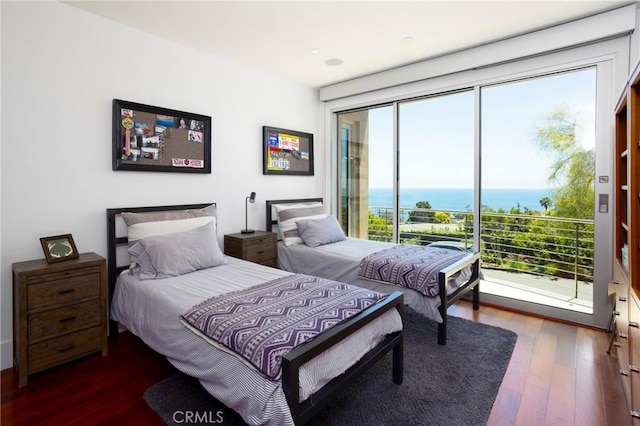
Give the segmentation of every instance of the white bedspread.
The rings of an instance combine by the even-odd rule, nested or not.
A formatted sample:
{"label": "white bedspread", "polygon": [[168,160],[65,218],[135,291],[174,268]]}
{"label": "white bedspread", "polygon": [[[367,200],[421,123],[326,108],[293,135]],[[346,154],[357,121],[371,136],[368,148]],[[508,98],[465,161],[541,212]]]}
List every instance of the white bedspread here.
{"label": "white bedspread", "polygon": [[[126,272],[118,278],[111,310],[111,317],[122,324],[156,351],[166,356],[177,369],[200,380],[204,387],[216,398],[239,413],[247,423],[289,425],[293,423],[280,381],[269,381],[255,370],[249,368],[237,357],[214,347],[192,332],[180,322],[179,316],[192,306],[208,298],[225,292],[237,290],[290,274],[289,272],[263,266],[226,256],[229,264],[172,278],[141,281]],[[396,310],[392,309],[337,345],[305,364],[300,372],[300,400],[304,400],[334,377],[338,376],[359,359],[386,335],[402,328],[401,319]]]}

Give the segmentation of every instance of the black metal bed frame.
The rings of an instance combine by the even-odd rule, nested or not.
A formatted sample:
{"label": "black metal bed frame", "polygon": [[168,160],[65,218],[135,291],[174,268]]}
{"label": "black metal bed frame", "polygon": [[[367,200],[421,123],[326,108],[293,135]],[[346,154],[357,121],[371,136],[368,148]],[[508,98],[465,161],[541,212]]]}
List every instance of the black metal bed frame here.
{"label": "black metal bed frame", "polygon": [[[438,334],[437,341],[439,345],[445,345],[447,338],[447,310],[449,306],[472,291],[472,302],[474,310],[478,310],[480,295],[479,291],[480,275],[480,252],[469,253],[469,254],[462,259],[450,265],[446,268],[440,271],[438,275],[439,287],[439,296],[441,300],[441,304],[438,308],[442,318],[442,322],[438,324]],[[323,198],[306,198],[302,199],[266,200],[266,230],[272,233],[274,225],[278,225],[277,218],[274,218],[273,210],[273,206],[277,204],[300,204],[316,202],[323,202]],[[451,294],[447,294],[446,285],[451,276],[470,265],[472,266],[472,274],[468,281]]]}
{"label": "black metal bed frame", "polygon": [[[400,385],[403,380],[403,330],[387,335],[380,343],[345,372],[332,380],[304,401],[299,402],[299,368],[306,362],[328,349],[388,311],[396,309],[403,319],[404,294],[400,292],[394,292],[378,303],[369,307],[358,314],[335,326],[310,341],[299,346],[284,356],[282,360],[282,379],[283,390],[293,419],[296,424],[303,424],[308,421],[321,409],[357,378],[386,354],[392,350],[392,382]],[[215,203],[180,205],[149,207],[117,208],[107,209],[109,305],[111,307],[117,276],[130,265],[118,266],[116,257],[118,246],[128,245],[127,236],[120,237],[116,236],[116,217],[124,212],[146,212],[203,208]],[[118,332],[117,322],[110,320],[110,335]]]}

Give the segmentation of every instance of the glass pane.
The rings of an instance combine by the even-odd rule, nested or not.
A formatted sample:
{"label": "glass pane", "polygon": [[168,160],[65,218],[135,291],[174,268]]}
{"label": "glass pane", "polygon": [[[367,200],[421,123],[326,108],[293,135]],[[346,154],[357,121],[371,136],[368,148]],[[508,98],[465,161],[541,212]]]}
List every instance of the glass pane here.
{"label": "glass pane", "polygon": [[474,98],[473,91],[464,92],[401,103],[399,107],[399,174],[400,242],[424,245],[430,244],[466,250],[472,248],[473,222],[474,152]]}
{"label": "glass pane", "polygon": [[592,306],[593,265],[595,145],[595,107],[596,69],[592,68],[483,88],[481,92],[481,201],[482,205],[481,222],[482,258],[485,278],[490,281],[525,289],[533,293],[561,298],[589,310]]}
{"label": "glass pane", "polygon": [[338,114],[338,126],[340,138],[340,171],[341,181],[339,190],[341,223],[347,234],[352,237],[385,241],[391,241],[392,237],[393,199],[392,192],[374,190],[377,188],[393,188],[393,107],[385,106],[365,110],[342,113]]}

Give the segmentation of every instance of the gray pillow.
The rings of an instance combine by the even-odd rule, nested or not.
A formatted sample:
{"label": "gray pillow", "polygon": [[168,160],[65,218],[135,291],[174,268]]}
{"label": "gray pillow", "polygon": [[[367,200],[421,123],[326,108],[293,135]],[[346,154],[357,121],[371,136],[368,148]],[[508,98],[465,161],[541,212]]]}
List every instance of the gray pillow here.
{"label": "gray pillow", "polygon": [[207,268],[223,265],[227,263],[219,247],[213,223],[209,221],[206,225],[184,232],[153,236],[141,239],[132,246],[128,251],[131,256],[140,280],[168,278]]}
{"label": "gray pillow", "polygon": [[324,206],[319,202],[308,203],[274,205],[278,219],[278,230],[284,245],[289,246],[303,243],[296,225],[296,220],[315,219],[325,218],[328,215],[325,213]]}
{"label": "gray pillow", "polygon": [[333,216],[327,216],[326,218],[301,220],[296,221],[297,227],[301,237],[305,244],[310,247],[315,247],[326,244],[346,240],[346,237],[337,219]]}

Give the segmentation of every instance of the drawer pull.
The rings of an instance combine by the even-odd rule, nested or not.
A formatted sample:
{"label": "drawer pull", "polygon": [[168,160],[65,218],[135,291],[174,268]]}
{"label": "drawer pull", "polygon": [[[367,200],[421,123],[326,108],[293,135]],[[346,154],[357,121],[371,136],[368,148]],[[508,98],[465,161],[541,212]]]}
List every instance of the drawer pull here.
{"label": "drawer pull", "polygon": [[620,312],[618,311],[613,311],[613,314],[617,316],[621,315],[620,314]]}
{"label": "drawer pull", "polygon": [[59,349],[59,352],[65,352],[73,349],[77,346],[73,345],[70,345]]}
{"label": "drawer pull", "polygon": [[74,292],[76,290],[73,288],[69,289],[65,289],[58,291],[58,294],[66,294]]}
{"label": "drawer pull", "polygon": [[630,373],[622,369],[619,369],[619,373],[624,376],[628,376],[629,374]]}
{"label": "drawer pull", "polygon": [[640,418],[640,412],[634,410],[630,410],[630,413],[633,418]]}
{"label": "drawer pull", "polygon": [[619,295],[618,300],[622,302],[626,302],[627,300],[628,299],[624,296],[620,296]]}
{"label": "drawer pull", "polygon": [[76,316],[68,316],[70,317],[66,317],[59,320],[59,322],[64,323],[62,322],[67,322],[72,321],[76,319]]}
{"label": "drawer pull", "polygon": [[261,254],[266,253],[266,250],[261,250],[256,252],[258,253],[256,254]]}
{"label": "drawer pull", "polygon": [[623,338],[627,339],[626,338],[628,337],[626,333],[620,332],[618,332],[618,337]]}
{"label": "drawer pull", "polygon": [[620,284],[619,281],[615,280],[614,281],[613,279],[612,284],[619,285]]}
{"label": "drawer pull", "polygon": [[629,370],[632,372],[636,373],[640,373],[640,368],[636,366],[632,365],[629,365]]}
{"label": "drawer pull", "polygon": [[638,322],[630,322],[628,323],[629,327],[638,328],[639,328],[639,326]]}

